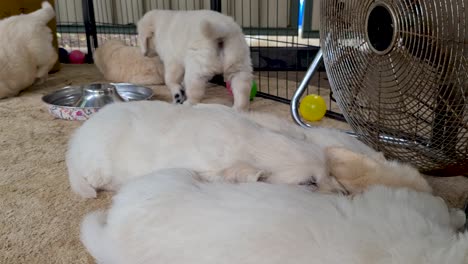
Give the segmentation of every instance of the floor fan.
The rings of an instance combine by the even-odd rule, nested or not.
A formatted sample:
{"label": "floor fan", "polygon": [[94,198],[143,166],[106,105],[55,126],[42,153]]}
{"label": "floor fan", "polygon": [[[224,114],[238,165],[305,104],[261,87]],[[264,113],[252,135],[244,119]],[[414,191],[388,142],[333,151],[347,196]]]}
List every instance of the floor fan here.
{"label": "floor fan", "polygon": [[291,101],[291,109],[294,120],[303,127],[311,127],[301,119],[298,110],[298,104],[308,85],[310,79],[323,60],[334,97],[345,118],[353,129],[352,133],[365,143],[385,153],[386,157],[411,163],[427,174],[445,176],[468,175],[468,5],[464,0],[321,0],[320,49]]}

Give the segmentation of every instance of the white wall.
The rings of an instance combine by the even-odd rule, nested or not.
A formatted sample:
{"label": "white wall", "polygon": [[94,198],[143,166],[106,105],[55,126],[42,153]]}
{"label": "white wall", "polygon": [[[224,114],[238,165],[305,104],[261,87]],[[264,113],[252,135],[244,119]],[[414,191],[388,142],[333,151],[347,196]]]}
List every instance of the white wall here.
{"label": "white wall", "polygon": [[316,31],[318,31],[320,26],[320,0],[314,0],[313,2],[311,22],[311,30]]}
{"label": "white wall", "polygon": [[[210,9],[210,0],[94,0],[95,16],[96,22],[110,24],[123,24],[136,23],[146,11],[153,9],[178,9],[183,10],[206,9]],[[289,26],[290,18],[290,9],[291,5],[289,0],[222,0],[222,12],[233,17],[241,25],[245,27],[280,28],[284,28]],[[58,23],[83,23],[81,0],[56,0]]]}
{"label": "white wall", "polygon": [[59,24],[62,23],[82,23],[83,21],[83,14],[82,10],[81,1],[73,0],[56,0],[55,4],[57,15],[57,21]]}
{"label": "white wall", "polygon": [[245,27],[277,28],[285,28],[289,26],[290,18],[290,12],[291,2],[287,0],[222,0],[222,13],[232,16],[239,24]]}

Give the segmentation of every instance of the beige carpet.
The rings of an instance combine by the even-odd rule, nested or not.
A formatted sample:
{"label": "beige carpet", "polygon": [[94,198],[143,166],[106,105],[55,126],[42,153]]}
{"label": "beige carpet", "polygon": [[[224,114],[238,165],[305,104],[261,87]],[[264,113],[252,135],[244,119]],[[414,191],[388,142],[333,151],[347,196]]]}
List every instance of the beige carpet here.
{"label": "beige carpet", "polygon": [[[60,72],[50,76],[47,83],[24,92],[18,97],[0,101],[0,263],[93,263],[91,257],[86,253],[79,240],[79,226],[83,215],[93,210],[106,207],[111,199],[109,194],[101,194],[96,200],[83,200],[71,193],[68,183],[64,158],[67,141],[71,132],[81,123],[54,119],[47,113],[40,96],[69,84],[77,84],[98,81],[102,78],[92,65],[84,65],[74,66],[66,65]],[[451,178],[431,178],[430,181],[436,192],[447,200],[451,205],[460,207],[468,196],[468,178],[453,177]],[[289,106],[268,100],[256,98],[252,105],[254,110],[271,112],[289,119]],[[208,90],[208,98],[205,102],[217,102],[230,104],[231,100],[225,88],[211,86]],[[155,87],[156,95],[155,99],[169,100],[165,87]],[[325,118],[320,125],[346,128],[345,124]]]}

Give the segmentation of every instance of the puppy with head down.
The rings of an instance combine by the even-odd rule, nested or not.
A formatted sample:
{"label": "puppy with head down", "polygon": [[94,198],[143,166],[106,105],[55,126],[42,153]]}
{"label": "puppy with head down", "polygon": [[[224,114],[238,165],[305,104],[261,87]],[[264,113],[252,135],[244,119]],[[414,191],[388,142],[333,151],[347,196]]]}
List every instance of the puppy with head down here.
{"label": "puppy with head down", "polygon": [[52,6],[47,2],[43,2],[41,9],[29,14],[23,14],[6,18],[0,21],[0,99],[15,96],[22,90],[30,86],[36,82],[43,82],[47,77],[50,70],[58,59],[57,50],[53,47],[52,42],[53,37],[50,29],[46,24],[55,17],[55,12]]}
{"label": "puppy with head down", "polygon": [[465,223],[465,214],[459,210],[453,213],[442,200],[427,193],[418,192],[405,188],[391,188],[383,186],[375,186],[351,199],[340,195],[327,195],[309,191],[298,186],[245,183],[235,185],[223,183],[208,183],[198,181],[194,172],[184,169],[172,169],[153,172],[125,185],[113,199],[113,204],[107,212],[97,211],[86,216],[81,227],[81,241],[98,263],[120,263],[223,264],[283,264],[287,263],[304,264],[400,264],[404,263],[433,264],[466,264],[468,259],[468,232],[457,234],[457,229]]}
{"label": "puppy with head down", "polygon": [[343,192],[342,188],[327,171],[323,152],[317,145],[300,141],[260,127],[230,107],[216,104],[176,105],[160,101],[141,101],[107,105],[89,119],[75,132],[70,141],[66,157],[66,161],[72,190],[86,198],[96,197],[98,190],[116,191],[125,183],[157,169],[180,167],[194,170],[207,180],[212,181],[245,182],[260,181],[277,184],[305,185],[323,192]]}
{"label": "puppy with head down", "polygon": [[[149,57],[151,53],[157,53],[164,64],[165,70],[165,83],[171,91],[174,103],[182,103],[186,101],[191,104],[198,104],[204,96],[207,83],[215,74],[223,74],[225,80],[230,82],[234,98],[234,108],[239,111],[248,110],[250,102],[250,94],[252,79],[252,68],[249,48],[240,27],[231,17],[209,10],[183,11],[159,10],[153,10],[146,13],[138,23],[138,35],[141,52]],[[183,82],[186,88],[181,87]]]}
{"label": "puppy with head down", "polygon": [[96,66],[106,79],[113,82],[123,82],[144,85],[149,85],[164,84],[164,66],[158,57],[150,58],[142,55],[139,48],[125,45],[122,41],[116,40],[108,40],[103,45],[96,49],[94,55],[94,61]]}

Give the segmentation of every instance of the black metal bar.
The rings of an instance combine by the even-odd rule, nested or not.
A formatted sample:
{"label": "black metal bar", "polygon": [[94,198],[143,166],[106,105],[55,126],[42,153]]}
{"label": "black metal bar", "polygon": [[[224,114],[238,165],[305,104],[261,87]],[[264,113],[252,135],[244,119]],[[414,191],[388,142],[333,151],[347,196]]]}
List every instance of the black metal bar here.
{"label": "black metal bar", "polygon": [[211,0],[210,2],[211,6],[211,10],[219,12],[221,12],[221,0]]}
{"label": "black metal bar", "polygon": [[98,43],[96,25],[93,0],[82,0],[83,12],[83,17],[85,28],[87,47],[88,53],[86,61],[88,63],[93,63],[93,51],[98,47]]}
{"label": "black metal bar", "polygon": [[345,118],[342,114],[329,110],[327,110],[325,115],[326,117],[334,119],[339,121],[346,122],[347,122]]}
{"label": "black metal bar", "polygon": [[288,99],[277,96],[270,94],[262,92],[257,92],[256,95],[256,97],[260,97],[263,98],[280,102],[286,104],[290,104],[290,100]]}

